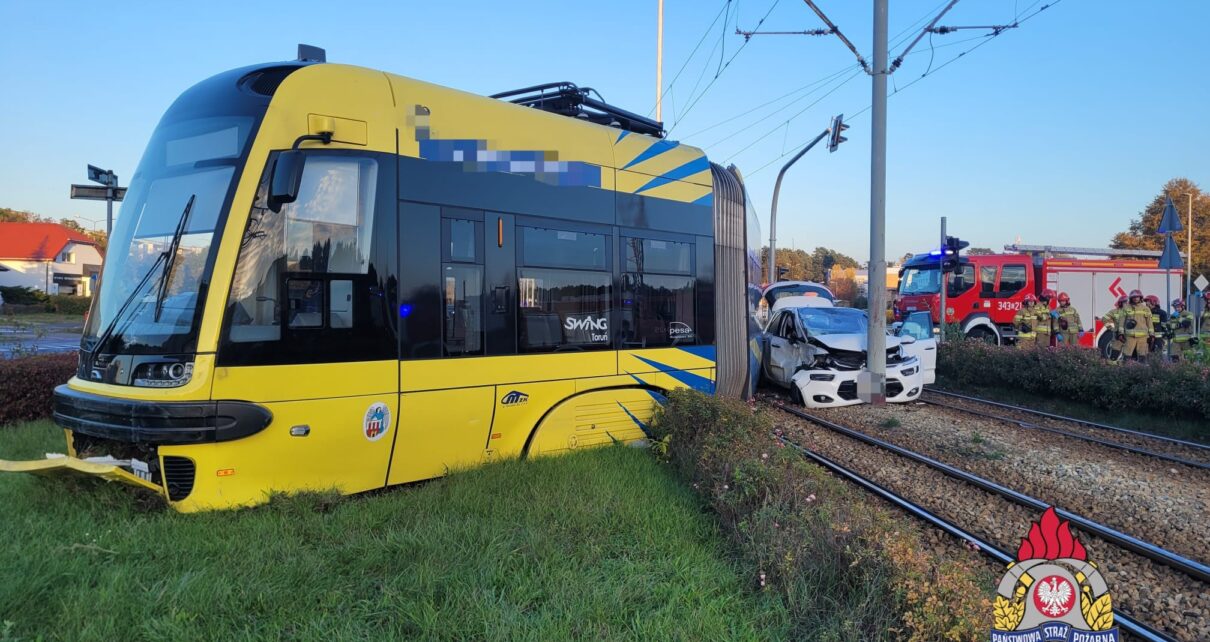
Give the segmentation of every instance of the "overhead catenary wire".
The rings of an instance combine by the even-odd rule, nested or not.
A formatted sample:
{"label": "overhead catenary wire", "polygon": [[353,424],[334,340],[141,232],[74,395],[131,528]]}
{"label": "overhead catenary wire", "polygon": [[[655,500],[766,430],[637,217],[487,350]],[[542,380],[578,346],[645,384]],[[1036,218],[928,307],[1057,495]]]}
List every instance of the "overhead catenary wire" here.
{"label": "overhead catenary wire", "polygon": [[[670,82],[662,91],[660,95],[660,101],[669,93],[683,72],[692,60],[701,46],[712,31],[714,26],[723,15],[730,3],[730,0],[723,0],[723,6],[703,33],[701,37]],[[654,104],[647,114],[649,117],[655,110]]]}
{"label": "overhead catenary wire", "polygon": [[[927,71],[906,84],[890,95],[892,97],[903,91],[927,77],[934,75],[943,69],[1007,32],[1000,31],[949,44],[954,45],[975,40],[982,40],[979,43],[961,52],[936,68]],[[753,171],[746,173],[748,177],[754,176],[783,158],[808,144],[809,140],[796,145],[789,150],[773,158]],[[1059,4],[1063,0],[1056,0],[1042,6],[1035,11],[1016,21],[1020,25],[1044,11]],[[873,105],[867,105],[866,107],[845,118],[849,122],[869,111]],[[1038,1],[1026,8],[1026,12],[1041,1]],[[738,154],[734,154],[729,158],[734,158]]]}
{"label": "overhead catenary wire", "polygon": [[[693,98],[685,109],[679,116],[678,120],[668,130],[669,135],[692,110],[709,90],[723,73],[727,70],[736,57],[746,48],[748,41],[745,41],[725,63],[721,65],[714,76],[702,91]],[[779,3],[781,0],[774,0],[769,8],[764,15],[758,22],[756,26],[757,30],[762,25]]]}

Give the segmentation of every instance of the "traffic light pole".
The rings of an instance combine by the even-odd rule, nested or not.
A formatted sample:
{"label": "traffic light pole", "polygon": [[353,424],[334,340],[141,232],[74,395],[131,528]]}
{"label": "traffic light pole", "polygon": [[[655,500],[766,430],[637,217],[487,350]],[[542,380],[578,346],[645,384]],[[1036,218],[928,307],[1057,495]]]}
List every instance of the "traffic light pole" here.
{"label": "traffic light pole", "polygon": [[778,280],[776,266],[776,245],[777,213],[780,188],[784,176],[790,167],[830,133],[831,128],[826,129],[789,160],[782,168],[777,177],[772,198],[770,221],[770,231],[768,265],[768,283],[772,284]]}
{"label": "traffic light pole", "polygon": [[886,285],[885,250],[887,107],[888,43],[888,0],[874,0],[873,25],[874,57],[872,73],[870,240],[868,271],[869,294],[868,303],[867,371],[865,391],[869,403],[880,406],[885,404],[886,382]]}
{"label": "traffic light pole", "polygon": [[946,284],[947,278],[947,273],[945,270],[945,264],[947,248],[947,232],[946,227],[947,221],[947,217],[941,216],[941,240],[940,245],[941,251],[939,269],[939,302],[940,308],[939,312],[940,328],[940,332],[938,342],[943,343],[945,338],[946,324],[946,305],[947,289]]}

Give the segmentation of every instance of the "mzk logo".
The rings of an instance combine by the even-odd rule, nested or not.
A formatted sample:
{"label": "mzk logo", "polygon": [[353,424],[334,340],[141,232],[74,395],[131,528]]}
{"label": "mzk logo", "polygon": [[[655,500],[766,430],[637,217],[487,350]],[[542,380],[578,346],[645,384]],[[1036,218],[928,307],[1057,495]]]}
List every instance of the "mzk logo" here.
{"label": "mzk logo", "polygon": [[1119,642],[1119,632],[1113,625],[1112,603],[1105,581],[1096,565],[1088,560],[1085,548],[1070,532],[1069,522],[1059,520],[1052,506],[1044,512],[1040,521],[1033,523],[1028,538],[1022,539],[1016,561],[1011,563],[998,588],[994,604],[994,624],[991,634],[991,642]]}
{"label": "mzk logo", "polygon": [[514,390],[506,394],[501,400],[502,405],[506,405],[506,406],[523,404],[527,402],[530,395]]}

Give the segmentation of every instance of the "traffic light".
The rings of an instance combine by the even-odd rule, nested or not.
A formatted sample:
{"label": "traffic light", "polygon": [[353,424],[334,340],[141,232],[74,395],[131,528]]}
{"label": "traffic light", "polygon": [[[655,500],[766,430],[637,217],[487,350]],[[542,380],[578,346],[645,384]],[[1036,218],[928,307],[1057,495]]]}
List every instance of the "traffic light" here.
{"label": "traffic light", "polygon": [[829,254],[824,256],[822,260],[822,266],[824,270],[829,270],[833,268],[835,264],[835,257]]}
{"label": "traffic light", "polygon": [[961,259],[960,254],[961,250],[969,246],[969,242],[960,239],[952,236],[946,236],[945,243],[945,247],[941,250],[945,253],[942,262],[942,270],[947,273],[956,271],[960,265]]}
{"label": "traffic light", "polygon": [[784,280],[784,277],[788,274],[789,270],[788,266],[777,266],[777,280],[779,281]]}
{"label": "traffic light", "polygon": [[829,152],[835,152],[840,144],[848,140],[842,134],[845,130],[849,129],[849,125],[843,123],[843,114],[839,114],[832,119],[828,144],[828,148]]}

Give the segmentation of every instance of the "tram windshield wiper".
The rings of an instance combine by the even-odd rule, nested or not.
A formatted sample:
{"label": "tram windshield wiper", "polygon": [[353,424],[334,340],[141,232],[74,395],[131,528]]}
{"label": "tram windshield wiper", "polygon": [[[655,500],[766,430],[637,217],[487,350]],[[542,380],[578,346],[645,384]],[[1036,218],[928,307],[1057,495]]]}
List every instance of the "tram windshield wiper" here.
{"label": "tram windshield wiper", "polygon": [[180,242],[183,236],[196,198],[196,194],[192,194],[189,199],[181,215],[167,251],[164,257],[165,262],[156,296],[153,319],[158,323],[162,313],[164,299],[171,281],[171,277],[175,263],[176,256]]}
{"label": "tram windshield wiper", "polygon": [[170,256],[175,256],[176,250],[185,228],[185,224],[191,211],[196,198],[196,193],[189,198],[170,243],[169,250],[161,253],[155,260],[135,287],[119,307],[117,312],[101,334],[90,352],[98,354],[112,337],[119,322],[125,318],[124,314],[129,306],[136,300],[148,282],[161,264],[167,262],[164,270],[160,271],[161,280],[156,302],[156,312],[157,322],[162,303],[162,297],[168,281],[166,277],[173,262]]}

